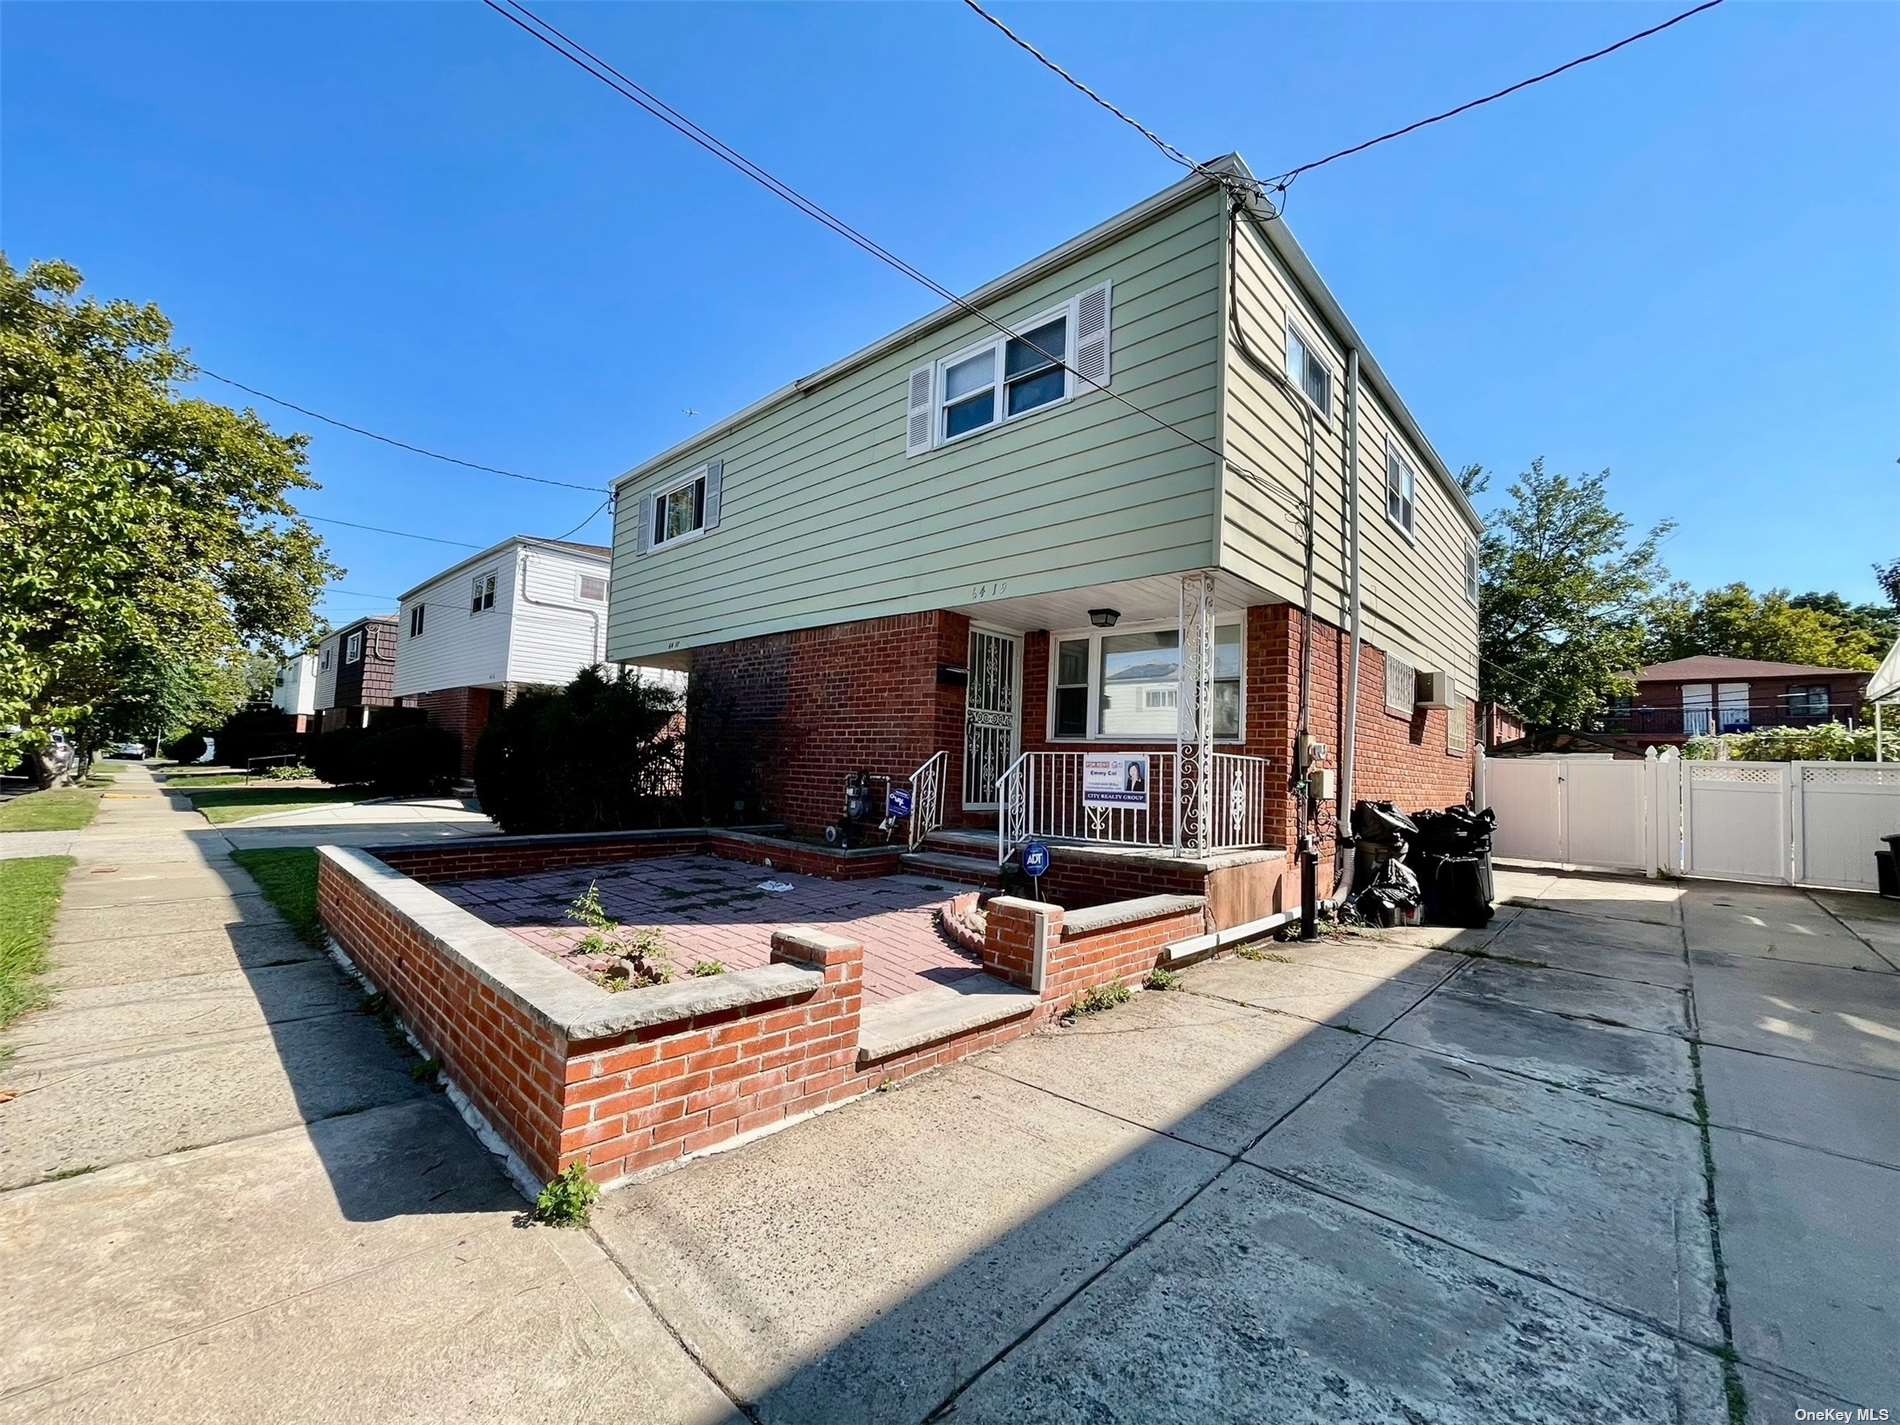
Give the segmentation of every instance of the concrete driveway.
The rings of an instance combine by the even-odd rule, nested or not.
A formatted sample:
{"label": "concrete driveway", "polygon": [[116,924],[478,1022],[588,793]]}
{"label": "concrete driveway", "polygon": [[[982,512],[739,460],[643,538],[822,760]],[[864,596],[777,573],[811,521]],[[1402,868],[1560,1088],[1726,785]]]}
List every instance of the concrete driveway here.
{"label": "concrete driveway", "polygon": [[[0,1418],[765,1421],[1637,1421],[1794,1420],[1796,1408],[1900,1407],[1900,1109],[1900,919],[1867,898],[1506,873],[1510,904],[1484,932],[1396,931],[1203,965],[1186,986],[1002,1049],[612,1195],[587,1233],[517,1227],[518,1202],[440,1096],[424,1091],[327,965],[294,944],[215,848],[193,845],[198,864],[82,859],[82,866],[117,866],[67,910],[56,951],[61,1003],[16,1027],[1,1134],[0,1250]],[[115,809],[92,844],[118,847],[176,829]]]}

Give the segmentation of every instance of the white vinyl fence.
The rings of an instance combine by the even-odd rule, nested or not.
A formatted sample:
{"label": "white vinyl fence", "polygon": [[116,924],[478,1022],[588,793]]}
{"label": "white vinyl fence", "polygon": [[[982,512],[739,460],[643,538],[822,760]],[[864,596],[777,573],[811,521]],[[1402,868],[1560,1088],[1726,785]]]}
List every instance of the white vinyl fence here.
{"label": "white vinyl fence", "polygon": [[1864,890],[1876,890],[1874,853],[1884,835],[1900,834],[1900,765],[1829,762],[1776,763],[1683,761],[1666,753],[1637,762],[1559,755],[1504,759],[1480,758],[1479,799],[1498,814],[1494,851],[1499,857],[1613,870]]}

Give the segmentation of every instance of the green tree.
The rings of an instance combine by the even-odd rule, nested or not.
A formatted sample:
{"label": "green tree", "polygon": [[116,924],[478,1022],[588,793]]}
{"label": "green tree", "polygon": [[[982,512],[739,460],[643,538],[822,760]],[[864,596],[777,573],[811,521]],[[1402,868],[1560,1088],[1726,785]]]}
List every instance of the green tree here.
{"label": "green tree", "polygon": [[1480,620],[1481,681],[1485,694],[1511,704],[1538,726],[1577,727],[1601,708],[1610,693],[1626,690],[1644,644],[1645,616],[1664,574],[1656,551],[1673,524],[1662,522],[1632,543],[1630,522],[1610,507],[1606,493],[1609,472],[1575,478],[1545,471],[1541,457],[1508,488],[1510,503],[1494,517],[1481,546],[1483,589]]}
{"label": "green tree", "polygon": [[25,726],[10,742],[29,749],[53,726],[69,726],[92,747],[116,733],[151,731],[202,694],[215,706],[230,695],[222,676],[234,669],[240,701],[245,645],[272,650],[305,641],[315,629],[312,604],[323,583],[340,573],[289,501],[293,492],[315,487],[306,467],[306,438],[273,432],[256,414],[173,393],[193,371],[156,306],[80,297],[81,275],[64,262],[39,262],[19,271],[0,255],[0,727]]}
{"label": "green tree", "polygon": [[1838,595],[1814,593],[1791,597],[1786,589],[1757,594],[1745,583],[1738,582],[1696,595],[1685,585],[1674,585],[1652,604],[1649,614],[1650,632],[1644,649],[1644,662],[1656,662],[1697,655],[1744,658],[1832,667],[1873,668],[1892,635],[1884,633],[1886,620],[1877,606],[1851,606]]}
{"label": "green tree", "polygon": [[1894,609],[1900,612],[1900,557],[1885,564],[1874,564],[1874,571],[1876,579]]}

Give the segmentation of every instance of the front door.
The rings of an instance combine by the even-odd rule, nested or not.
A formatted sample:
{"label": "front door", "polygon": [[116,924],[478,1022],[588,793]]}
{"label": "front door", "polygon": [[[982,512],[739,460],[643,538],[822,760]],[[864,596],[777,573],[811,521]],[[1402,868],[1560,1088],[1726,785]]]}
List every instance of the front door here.
{"label": "front door", "polygon": [[1021,638],[1016,635],[973,627],[970,634],[966,696],[966,734],[962,802],[966,809],[989,810],[997,808],[997,781],[1016,758],[1020,737]]}

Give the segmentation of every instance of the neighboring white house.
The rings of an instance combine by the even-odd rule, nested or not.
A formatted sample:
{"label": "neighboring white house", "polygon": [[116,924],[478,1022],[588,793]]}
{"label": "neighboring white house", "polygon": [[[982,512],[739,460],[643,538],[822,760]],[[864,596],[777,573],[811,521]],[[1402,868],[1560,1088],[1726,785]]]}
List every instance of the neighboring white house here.
{"label": "neighboring white house", "polygon": [[[471,772],[476,739],[494,709],[516,686],[565,684],[583,669],[604,661],[610,551],[602,546],[516,535],[439,573],[402,596],[398,615],[395,696],[462,738],[464,773]],[[679,674],[665,674],[676,687],[683,682]]]}
{"label": "neighboring white house", "polygon": [[318,656],[314,653],[305,653],[285,660],[278,666],[272,698],[272,706],[296,719],[296,732],[308,730],[310,719],[315,715],[318,678]]}

